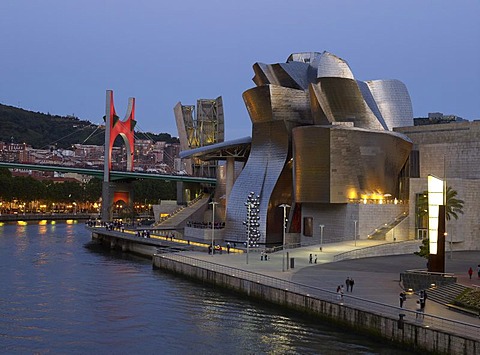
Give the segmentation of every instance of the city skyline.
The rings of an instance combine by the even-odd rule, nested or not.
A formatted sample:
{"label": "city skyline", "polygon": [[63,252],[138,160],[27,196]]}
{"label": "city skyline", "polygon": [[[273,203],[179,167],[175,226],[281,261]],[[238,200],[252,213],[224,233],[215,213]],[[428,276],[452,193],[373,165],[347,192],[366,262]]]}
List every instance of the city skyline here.
{"label": "city skyline", "polygon": [[476,98],[480,56],[480,50],[474,41],[480,33],[480,25],[476,19],[480,6],[479,2],[467,1],[460,6],[452,2],[423,2],[407,1],[400,3],[373,1],[305,1],[300,4],[266,0],[230,4],[213,1],[172,3],[112,1],[86,1],[76,3],[53,0],[41,2],[7,0],[0,4],[0,8],[5,18],[0,27],[4,35],[0,41],[4,54],[0,60],[0,103],[34,111],[59,115],[73,115],[100,125],[105,111],[105,90],[114,90],[117,113],[123,120],[129,97],[136,97],[138,129],[142,132],[160,132],[178,136],[173,110],[177,102],[194,106],[197,99],[223,97],[225,116],[225,136],[227,140],[251,135],[251,124],[241,94],[253,86],[251,70],[254,63],[286,62],[288,54],[303,51],[333,52],[347,60],[359,80],[396,78],[405,83],[412,100],[414,117],[426,117],[430,111],[454,114],[469,120],[480,119],[480,104]]}

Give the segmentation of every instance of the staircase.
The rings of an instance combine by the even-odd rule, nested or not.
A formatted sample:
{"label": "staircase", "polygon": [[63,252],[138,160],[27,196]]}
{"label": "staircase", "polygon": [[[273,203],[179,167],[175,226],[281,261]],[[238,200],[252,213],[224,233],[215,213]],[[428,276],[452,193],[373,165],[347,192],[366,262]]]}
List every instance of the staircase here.
{"label": "staircase", "polygon": [[205,207],[208,203],[210,199],[210,195],[204,195],[203,197],[195,201],[191,204],[176,211],[160,222],[155,224],[155,227],[175,228],[184,223],[191,218],[192,214]]}
{"label": "staircase", "polygon": [[427,296],[428,300],[434,301],[441,304],[447,305],[452,304],[457,297],[464,291],[469,288],[468,287],[461,285],[457,283],[452,283],[447,285],[435,288],[429,289],[427,291]]}
{"label": "staircase", "polygon": [[403,212],[403,213],[399,215],[389,222],[383,224],[377,228],[369,234],[368,239],[375,240],[385,240],[386,234],[396,226],[402,222],[407,216],[408,218],[408,214],[407,212]]}

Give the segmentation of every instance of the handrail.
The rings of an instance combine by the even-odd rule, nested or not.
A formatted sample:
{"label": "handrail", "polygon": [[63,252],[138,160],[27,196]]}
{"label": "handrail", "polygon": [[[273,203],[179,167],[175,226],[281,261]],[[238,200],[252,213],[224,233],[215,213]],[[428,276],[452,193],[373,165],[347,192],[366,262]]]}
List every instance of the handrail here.
{"label": "handrail", "polygon": [[392,219],[388,222],[387,223],[383,223],[372,231],[372,232],[368,234],[369,238],[376,234],[378,231],[388,229],[385,233],[387,233],[399,224],[405,220],[408,216],[408,211],[403,211],[403,212]]}
{"label": "handrail", "polygon": [[346,256],[351,255],[359,255],[363,257],[370,251],[381,248],[391,247],[395,247],[395,250],[399,250],[398,246],[402,244],[417,244],[420,242],[417,240],[406,240],[404,241],[387,242],[377,245],[369,246],[352,250],[351,250],[334,255],[333,260],[338,261],[346,259]]}
{"label": "handrail", "polygon": [[338,296],[336,292],[312,286],[294,282],[258,273],[194,258],[183,254],[175,253],[176,254],[160,255],[157,254],[153,256],[170,259],[186,264],[205,269],[259,283],[275,288],[289,291],[324,301],[343,305],[371,313],[396,319],[402,314],[411,316],[411,322],[408,317],[404,322],[409,322],[423,326],[450,332],[465,337],[477,340],[480,330],[480,326],[433,315],[422,312],[422,316],[418,317],[418,312],[405,309],[375,301],[365,299],[351,295],[344,295],[342,300],[337,299]]}
{"label": "handrail", "polygon": [[433,272],[423,269],[409,269],[411,270],[406,270],[405,273],[417,273],[421,274],[434,275],[446,277],[455,277],[455,274],[451,273]]}

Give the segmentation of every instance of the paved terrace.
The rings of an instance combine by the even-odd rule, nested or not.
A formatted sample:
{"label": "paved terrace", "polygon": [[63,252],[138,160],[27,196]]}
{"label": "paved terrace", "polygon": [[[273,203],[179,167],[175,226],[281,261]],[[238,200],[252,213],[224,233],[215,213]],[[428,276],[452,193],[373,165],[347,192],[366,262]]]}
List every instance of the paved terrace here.
{"label": "paved terrace", "polygon": [[[401,255],[395,255],[368,257],[339,261],[335,261],[345,253],[355,253],[361,255],[364,251],[374,247],[377,249],[391,246],[395,250],[402,249],[402,242],[393,244],[382,241],[362,240],[324,244],[321,252],[319,244],[287,250],[290,258],[294,258],[294,268],[287,268],[287,262],[283,263],[284,252],[280,251],[268,254],[268,261],[262,260],[260,250],[251,250],[248,255],[241,250],[232,248],[229,255],[224,247],[222,254],[208,255],[207,250],[208,243],[182,240],[152,234],[150,239],[134,237],[134,232],[126,230],[124,234],[116,231],[106,233],[133,241],[140,239],[146,243],[199,249],[204,251],[185,251],[163,255],[189,263],[193,262],[200,266],[226,272],[244,273],[247,278],[252,277],[268,284],[287,285],[291,281],[295,284],[294,288],[303,291],[309,287],[316,288],[323,296],[336,302],[335,292],[338,285],[344,284],[347,277],[354,278],[355,284],[353,292],[345,292],[345,304],[352,303],[364,307],[374,307],[376,311],[397,317],[401,313],[407,313],[406,320],[420,322],[427,327],[430,323],[434,326],[465,335],[478,332],[474,327],[480,327],[480,319],[475,316],[452,310],[443,305],[427,299],[424,318],[417,320],[414,313],[418,295],[409,294],[403,310],[399,308],[399,294],[402,290],[400,282],[400,273],[411,269],[426,269],[426,259],[414,255],[411,251]],[[459,251],[447,254],[446,272],[457,276],[457,283],[470,287],[480,287],[480,281],[475,274],[470,280],[467,268],[472,267],[476,272],[476,265],[480,264],[480,251]],[[462,322],[451,328],[452,324],[447,324],[442,319]],[[312,253],[312,264],[308,261]],[[98,228],[87,228],[93,231]]]}
{"label": "paved terrace", "polygon": [[[247,254],[233,253],[227,254],[225,248],[221,254],[210,255],[206,253],[190,251],[180,253],[192,258],[290,281],[335,292],[338,285],[344,285],[347,277],[353,278],[355,282],[353,292],[345,292],[346,303],[349,295],[368,300],[392,306],[399,307],[399,294],[402,290],[400,282],[400,273],[412,269],[426,269],[426,259],[417,256],[412,254],[370,257],[335,262],[336,256],[342,253],[382,244],[386,242],[364,240],[357,240],[356,247],[353,241],[340,243],[324,244],[322,250],[316,245],[287,250],[290,257],[295,259],[293,269],[283,270],[282,251],[269,254],[269,261],[262,261],[260,252],[250,252],[247,259]],[[470,281],[467,271],[470,266],[476,271],[476,267],[480,262],[480,251],[453,252],[451,260],[449,252],[446,262],[446,272],[454,274],[457,278],[457,282],[470,287],[475,286],[480,287],[480,281],[475,274]],[[470,315],[451,310],[445,306],[427,299],[425,311],[425,315],[431,315],[480,326],[480,318]],[[409,294],[403,308],[414,311],[416,306],[417,295]],[[309,258],[311,253],[314,261],[317,255],[317,263],[310,263]]]}

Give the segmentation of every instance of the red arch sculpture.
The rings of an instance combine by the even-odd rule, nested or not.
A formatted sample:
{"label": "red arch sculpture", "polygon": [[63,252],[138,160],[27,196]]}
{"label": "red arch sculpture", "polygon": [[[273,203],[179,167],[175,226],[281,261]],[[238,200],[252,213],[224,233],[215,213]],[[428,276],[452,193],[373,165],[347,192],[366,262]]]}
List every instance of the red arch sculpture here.
{"label": "red arch sculpture", "polygon": [[134,118],[135,114],[135,98],[129,98],[128,106],[124,121],[121,121],[117,115],[115,110],[112,90],[107,90],[106,96],[106,114],[105,118],[106,130],[106,137],[105,144],[108,149],[105,153],[105,171],[108,167],[108,173],[111,169],[111,158],[112,148],[115,140],[119,135],[123,138],[127,151],[127,171],[133,171],[134,155],[134,129],[136,122]]}

